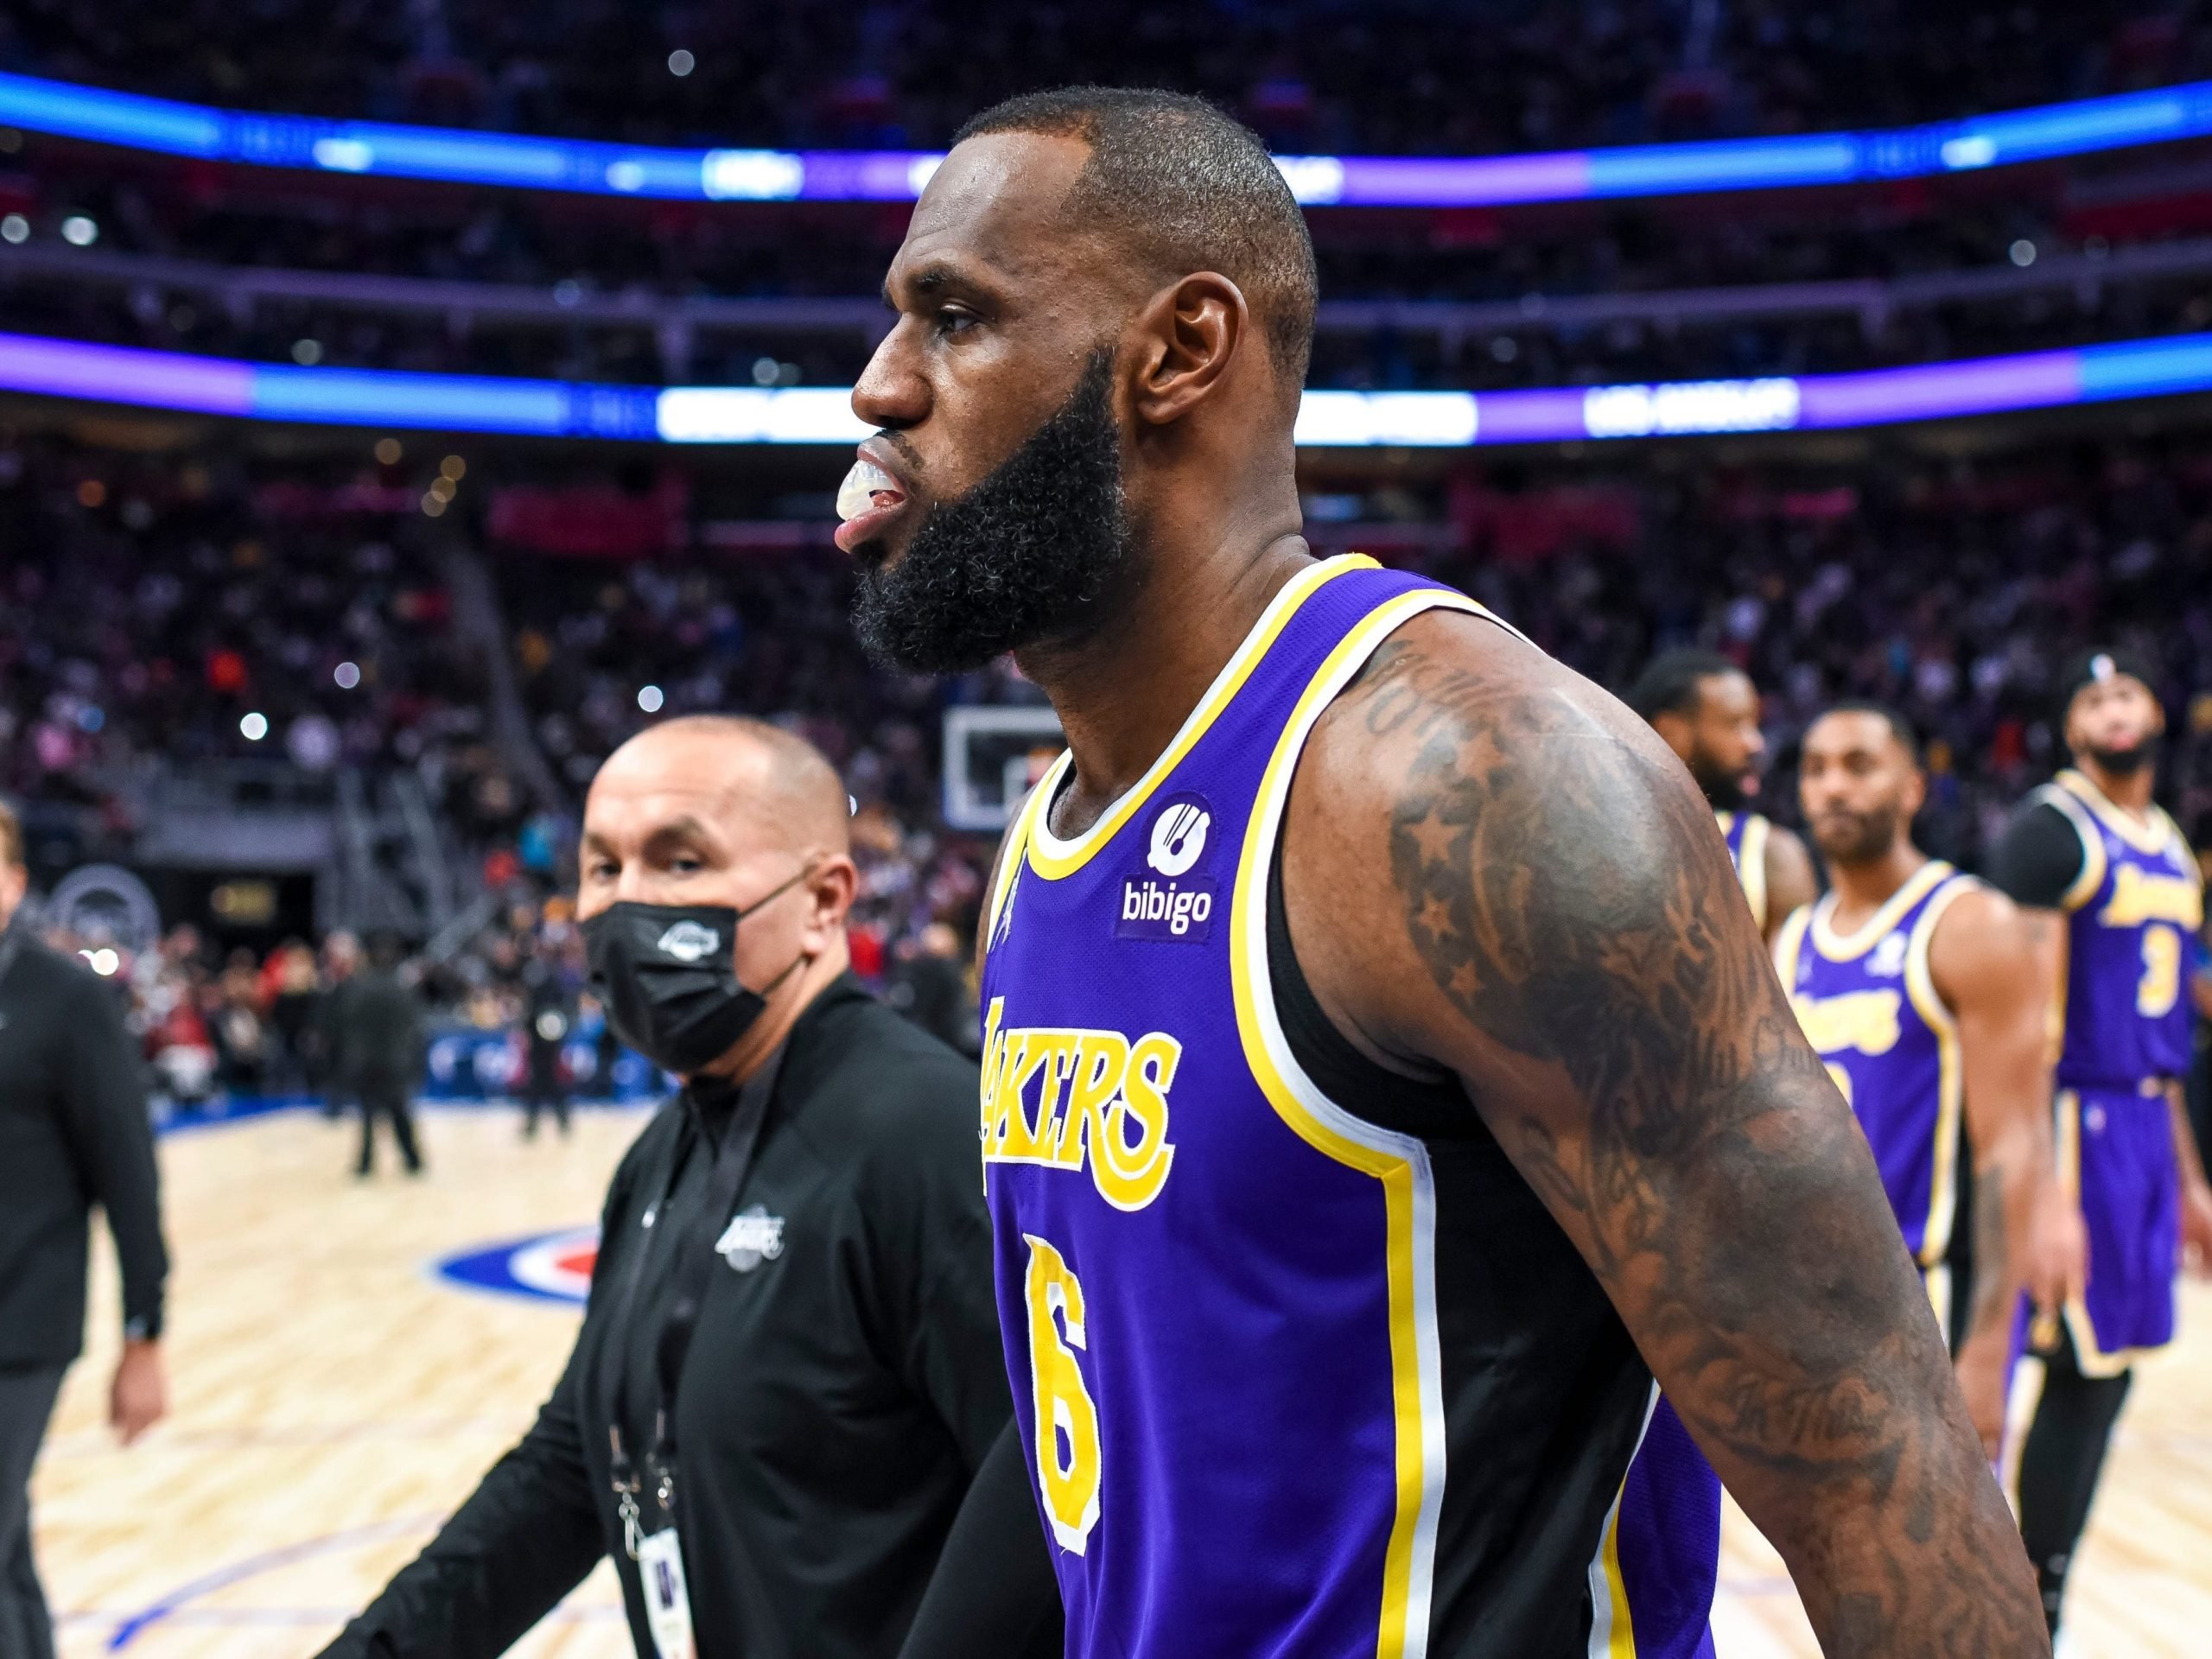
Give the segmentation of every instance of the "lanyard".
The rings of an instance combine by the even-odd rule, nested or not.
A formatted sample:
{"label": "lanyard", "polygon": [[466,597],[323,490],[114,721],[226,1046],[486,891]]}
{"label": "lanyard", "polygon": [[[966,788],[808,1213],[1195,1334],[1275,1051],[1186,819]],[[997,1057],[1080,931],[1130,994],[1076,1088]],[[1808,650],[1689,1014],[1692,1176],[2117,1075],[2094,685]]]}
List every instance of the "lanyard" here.
{"label": "lanyard", "polygon": [[[780,1047],[744,1084],[720,1143],[690,1233],[674,1243],[675,1294],[653,1345],[658,1393],[647,1465],[655,1478],[655,1497],[663,1516],[655,1530],[673,1524],[676,1465],[675,1395],[715,1257],[713,1246],[746,1179],[782,1065]],[[610,1483],[624,1526],[626,1551],[634,1561],[643,1536],[638,1498],[644,1484],[624,1440],[629,1416],[630,1357],[636,1337],[636,1308],[652,1241],[640,1239],[625,1273],[611,1327],[606,1364],[610,1367]],[[663,1218],[694,1132],[688,1120],[680,1128],[644,1225],[652,1227]]]}

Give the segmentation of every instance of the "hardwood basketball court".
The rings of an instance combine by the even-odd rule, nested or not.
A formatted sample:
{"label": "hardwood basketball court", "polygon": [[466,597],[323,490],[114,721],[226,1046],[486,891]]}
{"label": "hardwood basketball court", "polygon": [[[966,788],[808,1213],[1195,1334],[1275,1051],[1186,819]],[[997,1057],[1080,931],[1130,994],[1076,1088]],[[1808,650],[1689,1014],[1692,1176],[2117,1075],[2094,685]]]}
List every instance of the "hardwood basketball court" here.
{"label": "hardwood basketball court", "polygon": [[[518,1114],[468,1108],[423,1114],[429,1176],[406,1182],[390,1164],[371,1184],[351,1178],[356,1128],[296,1111],[181,1131],[160,1147],[175,1269],[168,1322],[174,1415],[133,1451],[117,1451],[104,1427],[105,1393],[117,1333],[112,1273],[101,1249],[92,1351],[71,1375],[34,1484],[38,1553],[65,1659],[123,1651],[140,1659],[295,1659],[312,1654],[420,1544],[532,1418],[573,1341],[576,1310],[554,1300],[464,1287],[431,1270],[440,1257],[592,1224],[613,1166],[643,1121],[634,1111],[580,1112],[573,1141],[521,1142]],[[2212,1593],[2212,1287],[2185,1287],[2182,1344],[2140,1372],[2072,1588],[2072,1653],[2088,1659],[2184,1659],[2208,1652]],[[1780,1561],[1740,1516],[1731,1515],[1715,1628],[1720,1659],[1795,1659],[1817,1652]],[[535,1659],[630,1659],[612,1575],[604,1566],[514,1652]]]}

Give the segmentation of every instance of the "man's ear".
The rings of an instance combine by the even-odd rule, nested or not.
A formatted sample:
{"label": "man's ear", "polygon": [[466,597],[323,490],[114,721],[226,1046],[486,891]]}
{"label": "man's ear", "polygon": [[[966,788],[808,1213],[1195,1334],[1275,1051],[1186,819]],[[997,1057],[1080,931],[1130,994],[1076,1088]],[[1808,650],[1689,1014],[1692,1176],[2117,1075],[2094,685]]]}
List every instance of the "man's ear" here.
{"label": "man's ear", "polygon": [[847,855],[841,853],[823,857],[805,882],[810,910],[807,925],[810,931],[819,931],[824,942],[844,929],[846,918],[857,893],[858,874],[855,861]]}
{"label": "man's ear", "polygon": [[1239,353],[1249,345],[1250,315],[1244,296],[1233,281],[1216,272],[1202,272],[1185,276],[1154,296],[1138,314],[1132,327],[1141,342],[1138,374],[1132,391],[1132,413],[1138,423],[1164,426],[1182,418],[1214,391]]}

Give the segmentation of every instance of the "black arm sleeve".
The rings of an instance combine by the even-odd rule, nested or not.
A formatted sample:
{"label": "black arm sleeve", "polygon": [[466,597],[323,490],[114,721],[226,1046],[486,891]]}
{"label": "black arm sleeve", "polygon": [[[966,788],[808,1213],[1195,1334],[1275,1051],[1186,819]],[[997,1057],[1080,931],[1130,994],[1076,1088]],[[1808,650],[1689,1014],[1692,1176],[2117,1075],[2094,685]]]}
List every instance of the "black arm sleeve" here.
{"label": "black arm sleeve", "polygon": [[103,1207],[116,1247],[122,1281],[125,1335],[137,1339],[158,1337],[162,1328],[164,1286],[168,1262],[161,1227],[157,1172],[146,1097],[137,1052],[106,986],[87,978],[73,987],[67,1014],[67,1055],[61,1069],[65,1130],[92,1197]]}
{"label": "black arm sleeve", "polygon": [[1016,1424],[1009,1420],[978,1471],[963,1501],[901,1652],[899,1659],[972,1659],[980,1655],[1006,1656],[1007,1659],[1047,1659],[1063,1650],[1062,1617],[1058,1584],[1032,1492]]}
{"label": "black arm sleeve", "polygon": [[1990,883],[2024,907],[2058,910],[2083,868],[2084,851],[2080,834],[2065,813],[2047,801],[2035,801],[2016,815],[1993,849],[1986,874]]}
{"label": "black arm sleeve", "polygon": [[550,1611],[594,1566],[606,1549],[581,1444],[574,1402],[575,1360],[573,1350],[569,1366],[530,1431],[493,1468],[429,1544],[322,1653],[318,1659],[496,1659]]}

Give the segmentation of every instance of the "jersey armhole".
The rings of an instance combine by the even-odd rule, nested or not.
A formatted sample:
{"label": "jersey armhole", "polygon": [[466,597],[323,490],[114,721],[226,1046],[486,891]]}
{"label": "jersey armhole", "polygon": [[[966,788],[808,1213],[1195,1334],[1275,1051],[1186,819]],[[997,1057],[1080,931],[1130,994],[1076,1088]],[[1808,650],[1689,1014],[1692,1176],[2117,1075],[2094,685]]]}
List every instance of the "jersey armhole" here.
{"label": "jersey armhole", "polygon": [[1762,815],[1751,814],[1745,819],[1740,849],[1739,880],[1759,931],[1764,936],[1768,925],[1768,888],[1766,860],[1771,830],[1770,822]]}
{"label": "jersey armhole", "polygon": [[2081,909],[2101,887],[2106,876],[2107,861],[2101,832],[2087,809],[2066,790],[2052,785],[2038,793],[2040,801],[2055,808],[2069,823],[2082,847],[2082,865],[2073,883],[2060,899],[2060,909],[2069,915]]}

